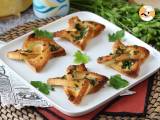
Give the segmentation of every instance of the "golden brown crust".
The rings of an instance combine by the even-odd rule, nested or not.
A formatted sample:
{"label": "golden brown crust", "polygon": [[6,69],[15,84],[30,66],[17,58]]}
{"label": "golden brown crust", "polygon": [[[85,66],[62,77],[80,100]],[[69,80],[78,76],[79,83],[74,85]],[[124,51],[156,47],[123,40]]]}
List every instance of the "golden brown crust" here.
{"label": "golden brown crust", "polygon": [[77,23],[80,24],[84,24],[82,25],[91,27],[92,31],[93,30],[92,34],[92,38],[95,37],[101,33],[101,30],[102,32],[105,28],[106,27],[102,24],[92,21],[82,21],[77,17],[79,16],[75,16],[71,18],[70,18],[68,22],[69,27],[70,29],[74,29]]}
{"label": "golden brown crust", "polygon": [[[69,86],[69,83],[68,84],[67,88],[66,86],[64,90],[66,94],[67,95],[69,100],[75,104],[79,104],[84,96],[87,94],[87,90],[89,86],[89,81],[85,79],[80,80],[77,84],[76,84],[72,87]],[[74,83],[76,80],[73,75],[74,74],[67,74],[67,80],[68,82],[72,82]]]}
{"label": "golden brown crust", "polygon": [[74,72],[74,71],[79,72],[83,72],[87,71],[87,69],[84,64],[79,64],[81,65],[71,65],[67,67],[67,74],[70,74]]}
{"label": "golden brown crust", "polygon": [[26,63],[30,66],[32,70],[36,72],[40,72],[48,62],[51,57],[51,55],[47,50],[43,52],[41,52],[43,53],[39,55],[34,58],[28,59],[25,60]]}
{"label": "golden brown crust", "polygon": [[90,21],[85,21],[85,24],[89,26],[93,29],[93,33],[92,37],[95,37],[99,35],[105,28],[106,27],[102,24],[96,22]]}
{"label": "golden brown crust", "polygon": [[[63,48],[59,45],[53,40],[46,38],[36,38],[35,39],[34,34],[30,34],[32,35],[28,35],[30,36],[25,40],[23,45],[23,49],[29,49],[33,51],[33,52],[40,51],[40,52],[44,50],[45,49],[50,49],[51,53],[52,53],[51,58],[53,57],[57,57],[66,55],[66,53],[64,49],[65,48]],[[39,45],[39,49],[38,47]]]}
{"label": "golden brown crust", "polygon": [[87,27],[88,31],[83,37],[83,38],[76,40],[75,38],[76,36],[80,36],[80,32],[74,31],[69,31],[63,30],[55,32],[54,35],[56,37],[60,37],[64,40],[70,41],[71,42],[75,45],[82,50],[84,50],[87,45],[87,43],[91,40],[92,36],[92,29],[88,27],[88,29]]}
{"label": "golden brown crust", "polygon": [[51,58],[56,57],[62,56],[66,55],[66,53],[64,49],[54,41],[50,39],[46,38],[39,38],[34,36],[36,35],[32,34],[28,36],[28,37],[24,42],[22,49],[14,51],[8,52],[7,55],[8,58],[16,60],[24,60],[32,69],[33,70],[37,72],[40,72],[48,62]]}
{"label": "golden brown crust", "polygon": [[132,65],[133,66],[129,69],[125,68],[127,69],[122,69],[122,62],[115,63],[110,65],[110,67],[118,71],[119,72],[132,77],[136,77],[138,74],[140,67],[140,63],[137,61]]}
{"label": "golden brown crust", "polygon": [[[86,76],[86,78],[90,79],[89,80],[90,82],[90,87],[87,94],[94,93],[100,90],[106,83],[108,79],[106,76],[101,75],[97,73],[91,72],[89,72]],[[95,82],[93,85],[92,81],[90,81],[91,80],[95,80]]]}
{"label": "golden brown crust", "polygon": [[99,91],[105,84],[108,79],[108,78],[104,76],[97,73],[89,72],[88,73],[87,69],[84,64],[80,64],[82,65],[70,65],[67,69],[67,73],[65,77],[64,76],[60,78],[52,78],[48,79],[47,83],[50,85],[59,85],[64,87],[64,90],[70,101],[75,104],[79,104],[85,95]]}
{"label": "golden brown crust", "polygon": [[37,55],[38,54],[25,50],[20,49],[18,50],[12,51],[7,53],[7,57],[11,59],[18,60],[23,60],[36,57]]}
{"label": "golden brown crust", "polygon": [[82,50],[84,50],[89,42],[92,38],[97,36],[98,35],[104,30],[105,26],[99,23],[91,21],[81,21],[77,16],[73,16],[75,17],[70,18],[68,22],[69,27],[66,29],[60,31],[54,32],[54,36],[57,37],[59,37],[66,40],[71,42]]}
{"label": "golden brown crust", "polygon": [[[116,41],[113,46],[113,54],[111,55],[103,56],[98,58],[97,61],[98,63],[107,65],[116,70],[120,72],[129,76],[136,77],[138,74],[140,67],[140,66],[148,57],[150,53],[149,52],[146,48],[140,46],[134,45],[130,46],[126,46],[120,41]],[[130,65],[126,67],[124,65],[126,64],[130,64]]]}
{"label": "golden brown crust", "polygon": [[[127,46],[127,51],[129,51],[133,59],[134,58],[140,60],[141,63],[143,63],[148,57],[150,53],[149,50],[146,49],[146,48],[139,46]],[[134,54],[134,51],[139,51],[139,54]]]}

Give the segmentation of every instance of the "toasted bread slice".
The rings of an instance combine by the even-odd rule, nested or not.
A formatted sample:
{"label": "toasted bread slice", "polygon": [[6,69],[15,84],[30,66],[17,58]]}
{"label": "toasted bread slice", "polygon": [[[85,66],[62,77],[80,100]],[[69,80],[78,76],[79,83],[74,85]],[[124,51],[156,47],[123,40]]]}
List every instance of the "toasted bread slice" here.
{"label": "toasted bread slice", "polygon": [[67,87],[65,86],[73,87],[74,86],[74,82],[70,81],[72,82],[67,81],[67,79],[63,79],[63,77],[59,77],[57,78],[49,78],[47,81],[48,84],[54,86],[58,86]]}
{"label": "toasted bread slice", "polygon": [[39,52],[41,54],[42,51],[46,49],[49,49],[52,54],[51,53],[51,58],[53,57],[57,57],[66,55],[66,53],[64,49],[65,48],[63,48],[54,41],[48,38],[36,38],[35,39],[34,34],[31,34],[25,41],[23,45],[23,49],[28,49],[34,52]]}
{"label": "toasted bread slice", "polygon": [[32,34],[24,41],[23,48],[19,50],[13,51],[7,53],[7,57],[11,59],[18,60],[24,60],[34,71],[39,72],[41,71],[51,58],[55,57],[64,56],[66,53],[64,49],[54,41],[48,38],[39,38],[34,36],[36,35]]}
{"label": "toasted bread slice", "polygon": [[[51,78],[48,79],[47,82],[49,85],[58,86],[64,86],[62,87],[67,86],[74,87],[75,85],[76,83],[77,85],[77,81],[72,82],[74,81],[67,81],[66,75],[65,75],[61,77]],[[87,69],[84,64],[80,64],[82,65],[72,65],[67,68],[67,74],[70,74],[74,72],[75,70],[77,72],[81,72],[82,74],[87,71]]]}
{"label": "toasted bread slice", "polygon": [[13,51],[7,53],[7,57],[11,59],[18,60],[23,60],[33,58],[37,56],[39,54],[35,53],[34,53],[28,50],[24,50],[21,49]]}
{"label": "toasted bread slice", "polygon": [[91,40],[92,36],[91,37],[92,31],[92,29],[88,27],[89,28],[85,28],[87,29],[83,31],[86,31],[82,33],[85,35],[82,37],[81,33],[77,31],[67,31],[65,30],[59,31],[55,33],[55,37],[60,37],[65,40],[67,40],[71,42],[75,45],[82,50],[84,50],[87,45],[87,43]]}
{"label": "toasted bread slice", "polygon": [[40,72],[48,62],[51,57],[52,54],[49,52],[47,51],[49,50],[46,50],[42,52],[42,53],[35,57],[30,59],[25,59],[25,62],[30,66],[32,70],[36,72]]}
{"label": "toasted bread slice", "polygon": [[[86,71],[79,71],[82,70],[81,65],[79,66],[75,66],[75,65],[73,66],[69,66],[68,70],[67,71],[67,80],[69,81],[73,81],[75,85],[75,87],[65,87],[64,89],[70,101],[71,101],[75,104],[79,104],[84,96],[90,93],[92,93],[96,92],[103,87],[107,80],[107,78],[105,76],[97,74],[98,73],[94,73]],[[75,82],[76,80],[76,84]]]}
{"label": "toasted bread slice", "polygon": [[92,38],[97,36],[98,35],[104,30],[105,26],[99,23],[98,23],[91,21],[81,21],[77,16],[70,18],[68,23],[69,27],[68,28],[60,31],[55,32],[54,35],[55,37],[59,37],[63,39],[67,40],[71,42],[82,50],[84,50],[89,42]]}
{"label": "toasted bread slice", "polygon": [[102,32],[105,28],[106,27],[102,24],[92,21],[82,21],[77,17],[79,16],[75,16],[71,18],[70,18],[68,23],[69,27],[69,29],[72,29],[70,30],[77,28],[75,29],[79,29],[83,26],[87,26],[91,27],[93,31],[92,32],[92,37],[95,37],[101,33],[101,30]]}
{"label": "toasted bread slice", "polygon": [[[141,61],[142,62],[144,62],[146,60],[150,53],[148,52],[150,51],[145,48],[140,46],[135,45],[129,46],[124,45],[120,40],[119,40],[115,42],[113,46],[113,54],[116,55],[114,54],[118,55],[119,58],[126,57],[126,59],[137,59]],[[128,57],[126,56],[127,54],[128,56]]]}
{"label": "toasted bread slice", "polygon": [[126,60],[129,61],[130,61],[132,65],[130,66],[132,67],[123,67],[123,63],[124,61],[117,62],[112,64],[110,64],[110,67],[118,71],[119,72],[123,73],[124,74],[132,77],[136,77],[138,74],[140,67],[140,62],[138,61]]}
{"label": "toasted bread slice", "polygon": [[81,65],[72,65],[68,66],[67,70],[67,74],[73,73],[74,71],[79,72],[84,72],[88,71],[85,65],[83,64],[79,64]]}
{"label": "toasted bread slice", "polygon": [[143,63],[148,57],[150,53],[149,50],[146,49],[146,48],[139,46],[133,45],[135,46],[127,46],[126,52],[130,54],[131,55],[131,59],[138,59],[139,61],[139,62]]}
{"label": "toasted bread slice", "polygon": [[69,100],[75,104],[79,104],[84,96],[90,93],[92,93],[96,92],[101,89],[104,85],[108,79],[104,76],[96,73],[90,72],[89,73],[84,65],[85,64],[80,64],[82,65],[72,65],[67,68],[67,75],[60,78],[51,78],[47,81],[49,85],[54,85],[63,86],[64,88],[64,90],[67,95]]}
{"label": "toasted bread slice", "polygon": [[103,56],[98,58],[97,61],[98,63],[107,65],[108,66],[120,72],[129,76],[133,76],[133,77],[137,76],[140,68],[140,65],[146,60],[149,55],[149,51],[145,48],[140,46],[135,45],[131,46],[126,46],[120,41],[116,41],[113,46],[113,54],[111,55]]}
{"label": "toasted bread slice", "polygon": [[87,94],[89,87],[89,81],[85,79],[81,81],[80,81],[77,87],[64,87],[64,90],[66,94],[67,95],[69,100],[73,103],[75,104],[79,104],[85,95],[87,95]]}

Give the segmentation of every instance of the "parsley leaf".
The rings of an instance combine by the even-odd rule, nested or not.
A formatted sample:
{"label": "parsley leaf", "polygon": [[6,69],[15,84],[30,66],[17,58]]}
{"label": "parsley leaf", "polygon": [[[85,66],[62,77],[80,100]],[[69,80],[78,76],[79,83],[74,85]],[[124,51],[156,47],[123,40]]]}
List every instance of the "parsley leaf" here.
{"label": "parsley leaf", "polygon": [[36,28],[33,29],[35,37],[42,38],[46,38],[53,39],[53,34],[45,30],[40,30]]}
{"label": "parsley leaf", "polygon": [[125,69],[130,69],[132,66],[133,62],[128,60],[124,60],[123,62],[122,60],[122,68]]}
{"label": "parsley leaf", "polygon": [[111,76],[109,81],[110,85],[111,86],[115,88],[116,89],[124,88],[125,87],[129,85],[129,82],[127,80],[123,79],[122,79],[120,75],[113,75],[115,76]]}
{"label": "parsley leaf", "polygon": [[31,85],[35,87],[36,88],[40,88],[38,87],[42,85],[42,82],[40,81],[31,81]]}
{"label": "parsley leaf", "polygon": [[115,42],[116,40],[120,40],[124,37],[125,33],[124,30],[119,30],[121,31],[118,31],[115,33],[107,35],[109,36],[109,41],[111,42]]}
{"label": "parsley leaf", "polygon": [[75,39],[78,40],[82,39],[86,34],[88,32],[88,28],[80,28],[82,29],[78,31],[80,31],[80,34],[77,36],[75,36]]}
{"label": "parsley leaf", "polygon": [[81,53],[79,50],[75,52],[74,57],[74,62],[78,64],[80,64],[84,63],[84,64],[88,63],[90,59],[89,56],[86,56],[88,55]]}
{"label": "parsley leaf", "polygon": [[50,90],[54,90],[55,89],[51,86],[45,83],[43,83],[40,81],[31,81],[31,85],[38,89],[39,91],[47,95],[49,94]]}

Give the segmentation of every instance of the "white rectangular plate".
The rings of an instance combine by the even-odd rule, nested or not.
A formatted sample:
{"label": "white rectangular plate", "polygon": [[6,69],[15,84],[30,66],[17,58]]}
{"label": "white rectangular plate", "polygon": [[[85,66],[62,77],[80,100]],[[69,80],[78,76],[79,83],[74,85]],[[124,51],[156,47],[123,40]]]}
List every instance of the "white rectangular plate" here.
{"label": "white rectangular plate", "polygon": [[[72,104],[67,98],[63,90],[63,88],[57,87],[55,89],[52,93],[46,97],[52,102],[53,106],[62,112],[70,116],[79,116],[87,113],[94,110],[98,107],[104,104],[117,96],[125,90],[130,88],[139,83],[148,77],[155,72],[160,68],[160,53],[156,50],[137,38],[125,31],[125,39],[124,43],[128,45],[137,45],[142,46],[146,48],[150,51],[150,55],[148,59],[144,63],[141,67],[139,74],[136,78],[132,78],[122,75],[122,77],[129,81],[130,85],[124,88],[117,90],[113,88],[106,85],[106,86],[96,93],[88,95],[82,100],[81,104],[77,105]],[[24,41],[31,32],[18,38],[10,42],[6,45],[0,49],[0,59],[6,64],[20,76],[29,83],[32,81],[41,81],[46,82],[48,78],[61,76],[65,74],[65,69],[66,71],[67,66],[74,64],[73,61],[73,54],[79,49],[73,45],[69,42],[65,41],[61,41],[60,39],[55,39],[58,44],[65,48],[67,55],[63,57],[55,58],[49,61],[49,62],[45,67],[40,73],[36,73],[31,70],[24,62],[22,62],[11,60],[6,57],[6,53],[9,51],[12,51],[16,49],[21,48]],[[95,14],[88,12],[77,12],[64,17],[47,25],[46,25],[41,28],[52,32],[66,28],[67,26],[68,19],[73,16],[77,16],[81,18],[79,19],[86,20],[90,20],[98,22],[104,24],[106,27],[104,31],[90,42],[84,52],[91,58],[90,62],[85,65],[89,71],[96,72],[105,76],[110,77],[111,75],[120,74],[116,71],[110,68],[103,65],[97,63],[96,61],[99,56],[107,55],[112,51],[112,47],[113,43],[108,40],[107,34],[115,32],[121,29],[120,28],[101,17]]]}

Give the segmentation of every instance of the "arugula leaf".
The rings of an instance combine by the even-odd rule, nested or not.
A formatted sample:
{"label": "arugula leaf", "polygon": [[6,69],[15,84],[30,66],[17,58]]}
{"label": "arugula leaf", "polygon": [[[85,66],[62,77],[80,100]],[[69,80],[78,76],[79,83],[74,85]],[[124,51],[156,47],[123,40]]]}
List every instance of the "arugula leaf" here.
{"label": "arugula leaf", "polygon": [[36,28],[33,29],[35,36],[35,37],[42,38],[46,38],[53,39],[53,34],[45,30],[40,30]]}
{"label": "arugula leaf", "polygon": [[45,83],[43,83],[40,81],[31,81],[31,85],[38,89],[39,91],[47,95],[50,93],[50,90],[54,90],[55,89],[51,86]]}
{"label": "arugula leaf", "polygon": [[79,50],[75,52],[74,57],[74,62],[78,64],[80,64],[84,63],[84,64],[88,63],[90,59],[89,56],[86,56],[88,55],[81,53]]}
{"label": "arugula leaf", "polygon": [[118,31],[115,33],[107,35],[109,36],[109,41],[111,42],[115,42],[116,40],[120,40],[124,37],[125,33],[124,30],[119,30],[121,31]]}
{"label": "arugula leaf", "polygon": [[117,89],[123,88],[129,85],[129,82],[127,80],[123,79],[122,79],[120,75],[113,75],[115,76],[111,76],[109,80],[110,86],[115,87],[113,88]]}

